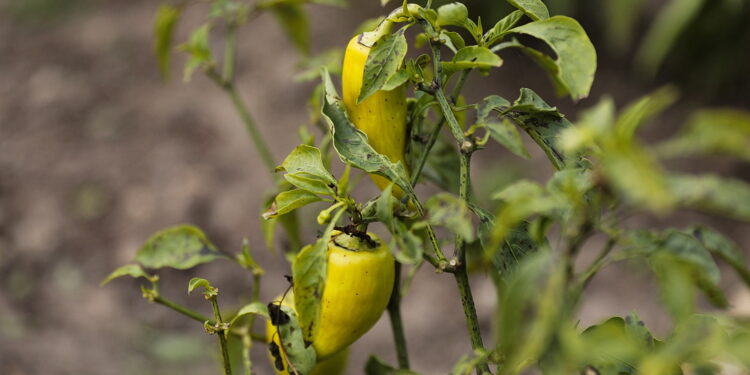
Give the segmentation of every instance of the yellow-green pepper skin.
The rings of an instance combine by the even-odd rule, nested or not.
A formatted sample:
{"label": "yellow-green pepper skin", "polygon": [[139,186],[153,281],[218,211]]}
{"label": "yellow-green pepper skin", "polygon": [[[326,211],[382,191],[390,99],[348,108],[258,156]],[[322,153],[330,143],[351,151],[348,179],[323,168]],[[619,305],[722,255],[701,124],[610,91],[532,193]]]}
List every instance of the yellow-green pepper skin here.
{"label": "yellow-green pepper skin", "polygon": [[[371,47],[367,45],[363,38],[363,33],[352,38],[347,47],[344,58],[342,72],[342,88],[343,100],[350,119],[356,127],[368,136],[368,141],[375,151],[388,157],[391,162],[395,163],[400,161],[408,172],[405,157],[405,150],[407,138],[407,106],[404,85],[389,91],[380,90],[374,93],[361,102],[357,102],[363,82],[364,69]],[[372,174],[372,179],[381,190],[389,185],[390,181],[384,177]],[[397,187],[392,190],[399,199],[404,193]]]}
{"label": "yellow-green pepper skin", "polygon": [[[373,234],[351,235],[334,230],[328,245],[327,274],[324,290],[322,295],[319,327],[313,339],[313,345],[319,359],[325,359],[337,353],[358,339],[376,323],[387,306],[393,288],[394,280],[395,261],[386,244]],[[363,238],[369,235],[369,241]]]}

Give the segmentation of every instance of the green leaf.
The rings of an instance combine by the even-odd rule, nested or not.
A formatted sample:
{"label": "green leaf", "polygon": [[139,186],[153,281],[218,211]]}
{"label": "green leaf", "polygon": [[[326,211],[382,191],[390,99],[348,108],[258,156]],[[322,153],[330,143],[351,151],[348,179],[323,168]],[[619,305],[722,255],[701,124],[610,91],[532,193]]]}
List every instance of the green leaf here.
{"label": "green leaf", "polygon": [[704,175],[698,176],[683,174],[674,174],[667,176],[669,192],[676,198],[677,204],[686,207],[721,214],[739,220],[750,221],[750,184],[737,179],[725,178],[713,175]]}
{"label": "green leaf", "polygon": [[202,287],[207,291],[214,289],[213,287],[207,279],[194,277],[189,281],[188,290],[188,294],[192,293],[196,288],[201,287]]}
{"label": "green leaf", "polygon": [[659,275],[662,287],[662,293],[667,303],[671,305],[674,312],[683,315],[692,310],[694,302],[690,292],[685,290],[685,283],[692,284],[701,289],[715,306],[725,308],[728,304],[724,295],[718,285],[720,278],[720,272],[715,262],[701,242],[691,235],[671,230],[666,232],[662,238],[659,249],[649,256],[649,262],[657,275]]}
{"label": "green leaf", "polygon": [[158,8],[155,19],[153,31],[154,33],[154,46],[158,64],[163,78],[168,79],[170,71],[169,66],[175,26],[181,13],[179,9],[169,4],[163,4]]}
{"label": "green leaf", "polygon": [[746,265],[746,260],[743,252],[733,241],[725,236],[721,233],[713,229],[703,226],[696,226],[690,231],[693,236],[702,243],[705,248],[717,255],[731,266],[739,275],[748,287],[750,287],[750,271]]}
{"label": "green leaf", "polygon": [[453,2],[440,6],[437,10],[438,15],[436,24],[438,27],[451,26],[463,26],[468,18],[468,10],[465,5],[458,2]]}
{"label": "green leaf", "polygon": [[654,74],[680,34],[701,9],[705,1],[703,0],[672,0],[665,8],[661,10],[648,31],[637,52],[636,61],[639,66],[648,73]]}
{"label": "green leaf", "polygon": [[267,306],[263,302],[256,301],[242,307],[229,322],[229,329],[230,331],[246,317],[250,315],[258,315],[263,317],[266,319],[270,319],[268,310]]}
{"label": "green leaf", "polygon": [[382,86],[381,90],[386,91],[390,91],[397,88],[401,86],[409,80],[410,76],[410,71],[404,69],[399,70],[388,79],[386,83]]}
{"label": "green leaf", "polygon": [[500,144],[516,155],[526,159],[530,159],[530,155],[524,145],[523,141],[514,124],[509,119],[503,119],[499,122],[490,122],[485,124],[489,131],[492,138],[493,139]]}
{"label": "green leaf", "polygon": [[460,167],[460,157],[455,147],[455,142],[450,142],[442,138],[438,138],[431,151],[422,174],[423,177],[433,182],[438,186],[447,191],[456,194],[459,192],[460,182],[456,172]]}
{"label": "green leaf", "polygon": [[750,162],[750,112],[733,109],[710,109],[696,112],[692,115],[687,123],[675,137],[659,145],[657,151],[660,156],[674,157],[679,156],[688,156],[705,154],[714,155],[726,155],[736,157],[746,162]]}
{"label": "green leaf", "polygon": [[526,180],[521,180],[493,194],[492,198],[504,200],[507,203],[501,207],[495,221],[491,234],[491,242],[486,251],[488,251],[487,255],[493,257],[502,243],[511,232],[515,228],[524,220],[534,215],[550,215],[555,211],[561,208],[560,202],[547,194],[541,186],[533,182]]}
{"label": "green leaf", "polygon": [[191,268],[199,264],[210,262],[224,257],[208,239],[202,231],[195,226],[183,225],[165,229],[150,237],[137,253],[135,259],[145,267],[156,269],[164,267],[170,267],[183,270]]}
{"label": "green leaf", "polygon": [[[276,326],[280,342],[283,347],[283,351],[290,366],[300,374],[308,374],[312,372],[316,364],[316,353],[314,347],[305,343],[306,339],[301,325],[302,319],[298,315],[294,308],[284,305],[279,305],[280,310],[290,318],[287,323]],[[292,369],[289,373],[293,373]]]}
{"label": "green leaf", "polygon": [[357,102],[360,103],[372,94],[383,88],[389,80],[398,70],[402,64],[408,48],[408,46],[403,29],[395,33],[388,35],[378,40],[372,47],[369,53],[365,64],[363,76],[363,82]]}
{"label": "green leaf", "polygon": [[301,53],[305,55],[309,54],[309,40],[308,29],[309,27],[306,13],[299,2],[291,0],[273,1],[270,9],[281,25],[294,45]]}
{"label": "green leaf", "polygon": [[295,308],[299,315],[299,322],[303,332],[305,341],[311,342],[319,325],[321,297],[323,293],[327,271],[327,263],[328,245],[333,229],[346,209],[339,209],[334,215],[321,237],[314,244],[305,246],[296,257],[292,265],[293,277],[293,290],[295,298]]}
{"label": "green leaf", "polygon": [[508,32],[510,30],[520,21],[524,14],[521,10],[517,10],[512,12],[499,21],[489,30],[485,34],[482,39],[483,45],[486,46],[490,46],[501,40]]}
{"label": "green leaf", "polygon": [[392,195],[392,190],[393,184],[389,184],[381,193],[380,197],[376,200],[376,216],[378,220],[385,224],[388,228],[392,228],[393,221],[395,220],[394,213],[394,205],[398,202]]}
{"label": "green leaf", "polygon": [[465,47],[465,42],[459,33],[445,30],[441,30],[439,36],[440,40],[444,42],[447,47],[450,48],[455,54],[459,50]]}
{"label": "green leaf", "polygon": [[545,153],[555,168],[559,170],[565,168],[567,160],[564,153],[559,149],[558,142],[562,132],[573,126],[555,107],[550,106],[533,91],[522,87],[519,98],[513,104],[513,105],[505,110],[505,116],[522,128],[540,147]]}
{"label": "green leaf", "polygon": [[675,102],[677,98],[677,92],[672,88],[667,86],[657,91],[638,100],[624,109],[615,124],[615,129],[617,133],[618,141],[629,142],[631,141],[637,128],[645,122],[656,115]]}
{"label": "green leaf", "polygon": [[449,74],[461,70],[477,68],[482,71],[486,71],[494,67],[500,67],[503,62],[501,58],[486,47],[483,47],[474,45],[472,46],[467,46],[462,48],[455,54],[450,62],[442,62],[443,69]]}
{"label": "green leaf", "polygon": [[540,39],[549,45],[557,56],[555,60],[530,48],[523,49],[549,73],[554,82],[559,94],[568,94],[576,101],[588,96],[595,74],[597,63],[595,49],[581,25],[574,19],[563,16],[555,16],[549,18],[533,22],[511,29],[510,32],[525,34]]}
{"label": "green leaf", "polygon": [[458,197],[449,193],[439,193],[429,198],[425,204],[427,212],[427,219],[429,223],[435,226],[441,226],[458,235],[460,235],[468,242],[474,241],[475,237],[474,230],[466,203]]}
{"label": "green leaf", "polygon": [[333,136],[333,144],[336,151],[342,161],[366,172],[380,175],[390,180],[398,186],[415,202],[417,201],[405,168],[400,162],[394,164],[385,156],[376,152],[367,142],[367,135],[355,128],[349,119],[343,103],[339,97],[327,71],[323,70],[322,76],[325,86],[326,95],[321,112],[328,123]]}
{"label": "green leaf", "polygon": [[503,365],[508,373],[522,373],[525,368],[539,360],[552,340],[560,325],[568,322],[564,315],[565,297],[565,277],[564,264],[553,256],[552,252],[539,252],[523,260],[519,266],[507,276],[505,282],[500,284],[498,291],[498,303],[496,333],[498,350],[506,356]]}
{"label": "green leaf", "polygon": [[574,155],[582,150],[598,149],[597,142],[603,137],[610,133],[615,121],[615,107],[614,102],[611,97],[603,97],[595,106],[586,109],[582,111],[575,126],[565,129],[560,135],[559,146],[567,155]]}
{"label": "green leaf", "polygon": [[635,375],[639,373],[635,366],[647,355],[655,351],[655,340],[637,314],[633,312],[624,319],[617,317],[613,317],[602,323],[588,328],[580,334],[579,351],[580,361],[594,369],[597,373],[605,375]]}
{"label": "green leaf", "polygon": [[285,179],[293,185],[305,190],[319,194],[335,195],[336,189],[336,180],[326,168],[323,162],[320,150],[315,147],[303,144],[295,148],[286,158],[281,166],[277,167],[277,171],[286,171]]}
{"label": "green leaf", "polygon": [[133,278],[137,278],[141,277],[145,278],[149,280],[155,280],[155,277],[146,273],[141,267],[140,265],[134,264],[129,264],[120,267],[116,269],[105,278],[99,285],[102,286],[117,278],[125,276],[129,276]]}
{"label": "green leaf", "polygon": [[504,110],[507,108],[511,107],[510,103],[505,99],[499,96],[495,95],[491,95],[486,97],[478,104],[477,109],[477,123],[485,122],[493,110]]}
{"label": "green leaf", "polygon": [[424,251],[421,237],[417,235],[400,219],[395,219],[393,222],[393,232],[392,241],[396,241],[396,246],[399,251],[394,255],[397,261],[403,264],[407,264],[416,265],[422,262],[423,253]]}
{"label": "green leaf", "polygon": [[267,211],[262,214],[264,219],[274,218],[278,216],[283,215],[296,209],[315,202],[324,200],[314,193],[301,189],[295,189],[293,190],[283,191],[277,195],[273,203]]}
{"label": "green leaf", "polygon": [[492,264],[496,272],[500,279],[504,279],[516,269],[523,260],[537,252],[539,248],[535,242],[531,237],[529,231],[529,222],[523,221],[519,225],[512,229],[501,245],[501,249],[495,252],[495,254],[492,258]]}
{"label": "green leaf", "polygon": [[604,175],[614,188],[636,205],[641,206],[658,213],[665,213],[672,209],[675,203],[674,187],[670,187],[662,168],[648,151],[634,144],[612,141],[602,147],[601,162]]}
{"label": "green leaf", "polygon": [[376,202],[376,218],[385,225],[392,234],[391,245],[392,250],[399,249],[395,254],[396,260],[403,264],[418,264],[422,261],[423,251],[422,241],[420,237],[413,233],[401,219],[394,215],[394,207],[400,203],[392,195],[392,191],[393,185],[391,184],[385,188]]}
{"label": "green leaf", "polygon": [[536,21],[540,20],[544,20],[549,18],[549,12],[545,4],[540,0],[507,0],[508,4],[509,3],[518,9],[524,12],[527,16]]}
{"label": "green leaf", "polygon": [[323,195],[336,196],[336,186],[328,183],[317,176],[302,172],[298,172],[291,174],[285,174],[284,179],[297,188],[319,195]]}
{"label": "green leaf", "polygon": [[211,25],[207,23],[194,30],[191,34],[188,42],[179,46],[179,50],[186,52],[189,56],[184,68],[184,81],[190,81],[192,74],[195,69],[202,68],[209,65],[214,61],[208,44]]}

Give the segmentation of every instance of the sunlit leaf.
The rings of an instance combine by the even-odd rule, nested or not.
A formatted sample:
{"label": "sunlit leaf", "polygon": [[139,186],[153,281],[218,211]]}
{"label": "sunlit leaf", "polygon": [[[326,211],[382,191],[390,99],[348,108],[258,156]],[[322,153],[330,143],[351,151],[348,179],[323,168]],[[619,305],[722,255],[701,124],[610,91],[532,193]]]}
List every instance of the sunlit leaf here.
{"label": "sunlit leaf", "polygon": [[202,287],[208,291],[209,290],[213,289],[213,288],[209,281],[203,278],[199,278],[195,277],[189,281],[188,288],[188,294],[192,293],[196,288]]}
{"label": "sunlit leaf", "polygon": [[512,12],[496,23],[491,29],[487,31],[483,37],[483,43],[488,46],[492,45],[503,38],[508,32],[511,29],[520,21],[524,14],[521,10],[517,10]]}
{"label": "sunlit leaf", "polygon": [[184,81],[189,81],[194,70],[208,66],[213,60],[209,46],[209,36],[211,25],[207,23],[194,30],[191,34],[188,42],[179,46],[179,50],[186,52],[189,56],[184,68]]}
{"label": "sunlit leaf", "polygon": [[274,218],[281,215],[288,213],[296,209],[315,202],[324,200],[314,193],[303,189],[295,189],[293,190],[284,191],[278,194],[270,208],[262,215],[264,219]]}
{"label": "sunlit leaf", "polygon": [[661,112],[677,100],[677,92],[672,88],[667,86],[641,98],[624,109],[618,118],[614,127],[617,133],[616,137],[618,141],[627,142],[631,141],[637,128],[654,116]]}
{"label": "sunlit leaf", "polygon": [[699,111],[692,115],[687,123],[675,137],[660,144],[657,149],[660,155],[669,157],[680,156],[689,156],[706,154],[711,155],[726,155],[735,157],[750,163],[750,112],[732,109],[712,109]]}
{"label": "sunlit leaf", "polygon": [[376,152],[367,141],[367,136],[353,125],[349,119],[343,103],[339,97],[328,73],[324,71],[322,76],[326,90],[326,94],[322,109],[323,116],[328,123],[333,134],[333,145],[341,160],[346,163],[370,173],[374,173],[387,178],[399,187],[410,197],[416,197],[404,166],[400,163],[394,164],[385,156]]}
{"label": "sunlit leaf", "polygon": [[550,343],[560,325],[567,323],[564,314],[565,305],[564,278],[565,274],[563,264],[555,259],[551,252],[540,252],[525,258],[517,268],[508,275],[498,289],[498,304],[496,332],[498,350],[505,356],[502,374],[518,374],[540,358]]}
{"label": "sunlit leaf", "polygon": [[393,75],[394,75],[402,64],[408,48],[403,29],[393,34],[390,34],[380,39],[374,44],[369,52],[364,69],[363,82],[357,102],[361,102],[374,93],[382,89]]}
{"label": "sunlit leaf", "polygon": [[530,159],[531,157],[526,149],[522,140],[514,124],[509,119],[503,119],[499,121],[493,121],[486,124],[492,138],[494,140],[502,145],[514,154],[525,159]]}
{"label": "sunlit leaf", "polygon": [[511,29],[511,32],[529,35],[542,40],[547,43],[557,56],[553,59],[535,50],[528,48],[524,49],[549,73],[555,83],[559,93],[567,93],[575,100],[579,100],[588,96],[594,77],[597,65],[595,49],[584,30],[578,22],[571,18],[563,16],[556,16],[533,22]]}
{"label": "sunlit leaf", "polygon": [[528,16],[535,21],[540,20],[544,20],[549,18],[549,12],[546,6],[542,0],[507,0],[507,2],[522,11]]}
{"label": "sunlit leaf", "polygon": [[270,319],[268,309],[266,305],[262,302],[256,301],[246,305],[241,308],[229,322],[229,328],[230,330],[245,319],[247,317],[251,315],[257,315],[265,318],[266,319]]}
{"label": "sunlit leaf", "polygon": [[466,203],[457,196],[447,193],[439,193],[430,197],[425,204],[428,222],[435,226],[441,226],[458,235],[460,235],[468,242],[472,242],[475,237],[473,226],[469,215],[469,211]]}
{"label": "sunlit leaf", "polygon": [[522,88],[518,99],[510,107],[505,110],[506,116],[524,130],[540,147],[545,153],[555,168],[559,170],[565,168],[567,160],[565,155],[559,148],[558,144],[561,133],[566,129],[573,126],[556,108],[549,105],[534,92],[526,88]]}
{"label": "sunlit leaf", "polygon": [[183,225],[165,229],[158,232],[149,239],[137,253],[134,259],[146,267],[156,269],[164,267],[170,267],[178,269],[188,269],[200,264],[210,262],[224,257],[208,239],[202,231],[195,226]]}
{"label": "sunlit leaf", "polygon": [[453,57],[450,62],[442,62],[443,68],[447,73],[455,72],[460,70],[477,68],[482,71],[488,70],[494,67],[500,67],[503,62],[501,58],[487,48],[473,45],[461,48]]}
{"label": "sunlit leaf", "polygon": [[134,264],[129,264],[120,267],[115,270],[106,277],[100,284],[102,286],[117,278],[125,276],[129,276],[133,278],[137,278],[141,277],[145,278],[149,280],[153,280],[154,276],[148,274],[142,269],[140,265]]}
{"label": "sunlit leaf", "polygon": [[441,27],[444,26],[463,26],[468,18],[468,9],[461,3],[457,2],[453,2],[440,6],[437,10],[438,15],[436,24]]}
{"label": "sunlit leaf", "polygon": [[703,175],[673,174],[667,177],[669,191],[680,206],[721,214],[739,220],[750,221],[750,184],[737,179],[726,178],[714,175]]}

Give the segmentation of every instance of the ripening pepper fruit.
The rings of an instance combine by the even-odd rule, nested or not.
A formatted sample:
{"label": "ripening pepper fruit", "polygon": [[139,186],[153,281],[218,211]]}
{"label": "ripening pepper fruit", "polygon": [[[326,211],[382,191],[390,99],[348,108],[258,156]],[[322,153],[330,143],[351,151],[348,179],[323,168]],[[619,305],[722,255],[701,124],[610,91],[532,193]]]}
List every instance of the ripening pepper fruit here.
{"label": "ripening pepper fruit", "polygon": [[[358,35],[351,39],[346,49],[342,69],[342,88],[343,100],[350,119],[356,127],[367,135],[369,143],[375,151],[388,157],[391,162],[395,163],[400,161],[408,171],[405,158],[405,151],[407,135],[407,106],[404,85],[389,91],[380,90],[374,93],[361,102],[357,102],[363,82],[364,67],[372,45],[365,33]],[[390,181],[384,177],[372,174],[372,179],[381,190],[389,185]],[[399,198],[403,196],[401,189],[394,187],[393,194]]]}
{"label": "ripening pepper fruit", "polygon": [[[347,364],[349,352],[347,347],[329,358],[318,362],[313,370],[309,375],[340,375],[344,373]],[[281,347],[280,337],[277,332],[277,328],[272,324],[270,320],[266,320],[266,338],[268,343],[274,342],[279,347]],[[276,365],[276,360],[269,350],[269,357],[277,375],[289,375],[288,366],[285,354],[281,350],[280,355],[282,359],[281,363],[284,368],[280,370]],[[276,297],[272,302],[277,304],[280,303],[285,306],[294,307],[294,297],[291,291],[286,294],[283,299],[281,295]]]}
{"label": "ripening pepper fruit", "polygon": [[316,351],[318,360],[325,360],[335,355],[358,339],[376,323],[387,306],[394,283],[394,259],[385,243],[372,233],[364,234],[347,234],[334,229],[328,244],[327,265],[327,276],[321,300],[320,321],[312,343]]}

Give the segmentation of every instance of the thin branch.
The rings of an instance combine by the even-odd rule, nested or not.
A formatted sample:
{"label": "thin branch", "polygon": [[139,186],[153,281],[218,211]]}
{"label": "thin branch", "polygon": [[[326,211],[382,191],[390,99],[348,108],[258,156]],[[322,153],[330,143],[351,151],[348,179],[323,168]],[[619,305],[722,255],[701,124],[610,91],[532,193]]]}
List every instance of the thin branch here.
{"label": "thin branch", "polygon": [[398,364],[400,369],[409,369],[409,361],[407,347],[400,310],[401,293],[400,295],[401,264],[399,262],[395,262],[395,278],[390,300],[387,307],[391,323],[392,331],[397,353]]}
{"label": "thin branch", "polygon": [[226,332],[219,308],[216,295],[214,295],[209,298],[209,300],[212,306],[214,317],[216,321],[216,325],[215,326],[219,328],[216,333],[219,339],[222,355],[225,375],[232,375],[231,363],[228,352],[228,345],[227,341]]}
{"label": "thin branch", "polygon": [[[182,314],[198,322],[207,324],[215,327],[216,322],[205,316],[188,308],[160,296],[153,297],[153,302],[158,303]],[[253,341],[266,343],[266,336],[263,334],[254,332],[249,335]],[[232,331],[230,333],[237,336],[241,336],[242,334]]]}
{"label": "thin branch", "polygon": [[275,172],[276,164],[265,140],[260,132],[249,111],[232,81],[225,81],[213,68],[206,71],[207,76],[210,78],[230,96],[231,100],[252,140],[257,151],[266,168],[276,181],[280,178]]}

